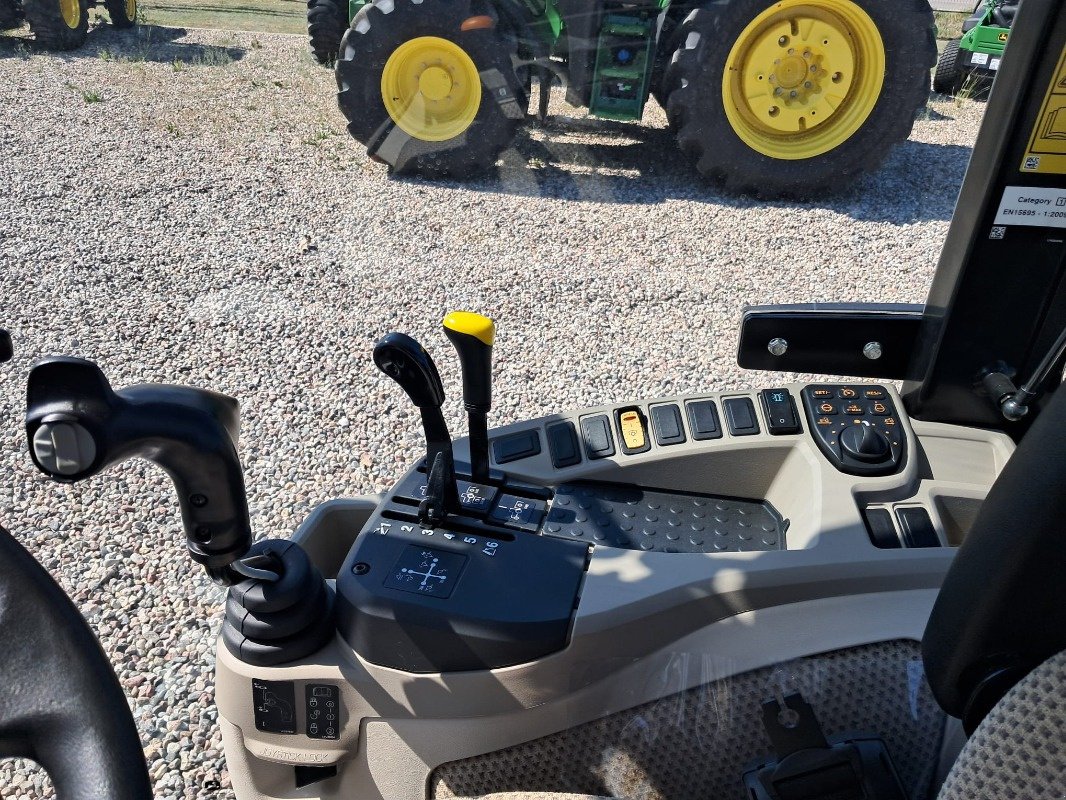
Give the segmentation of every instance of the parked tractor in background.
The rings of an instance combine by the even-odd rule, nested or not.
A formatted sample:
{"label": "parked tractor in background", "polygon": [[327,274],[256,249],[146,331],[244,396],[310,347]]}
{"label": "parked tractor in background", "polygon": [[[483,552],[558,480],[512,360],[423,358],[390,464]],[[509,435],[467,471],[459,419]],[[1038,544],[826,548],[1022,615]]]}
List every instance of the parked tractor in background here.
{"label": "parked tractor in background", "polygon": [[997,72],[1009,37],[1009,33],[1017,11],[1019,0],[980,0],[972,16],[965,21],[962,28],[963,36],[948,42],[938,60],[933,82],[933,90],[944,94],[955,95],[967,84],[971,85],[973,96],[986,95]]}
{"label": "parked tractor in background", "polygon": [[566,87],[566,101],[604,119],[640,121],[649,95],[663,105],[681,150],[693,158],[698,171],[733,190],[769,196],[814,197],[846,187],[857,175],[877,169],[893,145],[908,137],[916,113],[927,102],[929,73],[936,60],[934,19],[927,0],[447,0],[309,0],[309,30],[316,59],[335,64],[339,103],[352,135],[396,171],[463,178],[492,167],[525,119],[535,77],[539,79],[539,115],[547,113],[547,93],[554,77]]}
{"label": "parked tractor in background", "polygon": [[89,22],[88,9],[98,6],[105,7],[112,23],[116,28],[127,28],[136,25],[138,12],[137,0],[51,0],[0,0],[0,31],[20,27],[24,22],[28,23],[37,43],[49,49],[66,50],[77,48],[84,42],[87,35]]}

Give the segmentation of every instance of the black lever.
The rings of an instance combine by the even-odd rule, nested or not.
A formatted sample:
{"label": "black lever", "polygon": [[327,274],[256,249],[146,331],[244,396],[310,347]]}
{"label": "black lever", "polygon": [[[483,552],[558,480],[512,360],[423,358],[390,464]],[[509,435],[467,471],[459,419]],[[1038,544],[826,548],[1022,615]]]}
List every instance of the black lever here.
{"label": "black lever", "polygon": [[172,478],[177,488],[188,550],[215,581],[227,586],[245,579],[232,565],[248,551],[252,541],[243,475],[236,450],[239,427],[238,401],[225,395],[189,387],[145,384],[114,391],[97,364],[77,358],[48,358],[34,364],[29,377],[25,425],[33,461],[40,470],[56,481],[70,483],[89,477],[112,464],[137,456],[160,465]]}
{"label": "black lever", "polygon": [[464,406],[468,413],[469,443],[472,477],[474,482],[485,483],[489,478],[487,415],[491,408],[491,364],[495,327],[492,320],[479,314],[463,311],[456,311],[448,314],[443,321],[444,332],[458,352],[462,371]]}
{"label": "black lever", "polygon": [[[459,513],[460,509],[455,475],[452,442],[441,408],[445,398],[443,384],[433,360],[428,353],[414,338],[401,333],[393,332],[385,335],[375,346],[373,353],[374,362],[383,373],[397,382],[419,409],[427,443],[426,469],[431,474],[434,469],[439,470],[440,476],[436,483],[444,494],[439,497],[430,497],[433,482],[427,481],[427,500],[432,501],[423,505],[426,511],[420,510],[420,517],[427,517],[422,521],[438,524],[446,513]],[[431,509],[437,509],[433,515],[435,519],[426,516]]]}

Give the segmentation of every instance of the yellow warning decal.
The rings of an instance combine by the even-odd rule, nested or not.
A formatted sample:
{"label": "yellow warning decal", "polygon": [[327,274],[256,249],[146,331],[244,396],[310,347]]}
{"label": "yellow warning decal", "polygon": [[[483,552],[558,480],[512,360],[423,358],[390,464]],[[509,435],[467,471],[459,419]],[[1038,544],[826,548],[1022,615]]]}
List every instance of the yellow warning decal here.
{"label": "yellow warning decal", "polygon": [[1066,49],[1064,49],[1054,77],[1048,89],[1021,165],[1021,171],[1033,173],[1066,174]]}

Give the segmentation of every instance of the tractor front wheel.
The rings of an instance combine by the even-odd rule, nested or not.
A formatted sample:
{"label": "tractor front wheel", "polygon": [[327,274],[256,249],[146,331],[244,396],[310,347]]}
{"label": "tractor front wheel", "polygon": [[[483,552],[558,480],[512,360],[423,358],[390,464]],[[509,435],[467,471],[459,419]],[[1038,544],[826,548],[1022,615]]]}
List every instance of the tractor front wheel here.
{"label": "tractor front wheel", "polygon": [[876,170],[892,146],[908,137],[917,111],[927,103],[929,72],[936,58],[932,12],[927,0],[738,0],[712,0],[689,14],[681,25],[680,44],[665,72],[663,86],[668,87],[667,112],[681,149],[695,158],[698,171],[722,182],[731,190],[766,196],[808,197],[841,189],[860,173]]}
{"label": "tractor front wheel", "polygon": [[375,0],[360,10],[342,41],[336,67],[339,106],[347,118],[349,133],[366,146],[370,157],[389,164],[394,170],[438,177],[466,178],[491,168],[512,139],[529,101],[511,60],[518,48],[513,38],[500,29],[491,8],[475,9],[465,0]]}
{"label": "tractor front wheel", "polygon": [[938,60],[933,79],[933,88],[936,92],[947,95],[953,95],[957,93],[963,84],[963,75],[959,64],[960,50],[960,40],[956,39],[948,42]]}
{"label": "tractor front wheel", "polygon": [[307,0],[307,27],[312,53],[316,62],[323,65],[332,66],[335,62],[342,38],[348,27],[348,0]]}
{"label": "tractor front wheel", "polygon": [[112,24],[116,28],[122,29],[132,27],[137,24],[138,8],[138,0],[105,0],[105,5]]}
{"label": "tractor front wheel", "polygon": [[88,7],[87,0],[24,0],[23,7],[25,17],[38,43],[51,49],[64,50],[78,48],[86,39],[88,28]]}

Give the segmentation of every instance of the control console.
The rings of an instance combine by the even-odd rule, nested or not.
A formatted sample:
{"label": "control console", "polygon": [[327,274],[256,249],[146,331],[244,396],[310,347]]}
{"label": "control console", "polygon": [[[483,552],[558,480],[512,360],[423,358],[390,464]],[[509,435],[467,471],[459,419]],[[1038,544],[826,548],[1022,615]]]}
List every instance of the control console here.
{"label": "control console", "polygon": [[835,467],[843,472],[856,475],[881,475],[890,474],[898,470],[905,451],[905,439],[900,426],[899,416],[885,386],[859,384],[855,385],[810,385],[802,390],[803,405],[814,438],[820,449]]}

